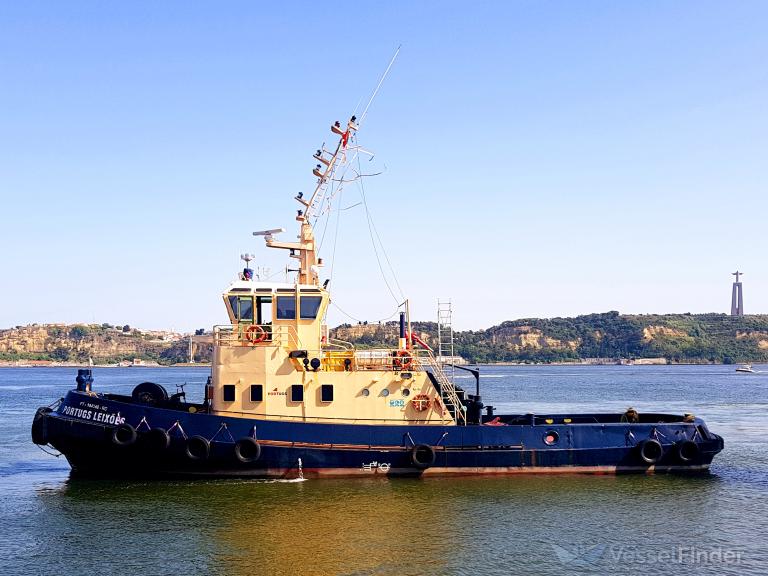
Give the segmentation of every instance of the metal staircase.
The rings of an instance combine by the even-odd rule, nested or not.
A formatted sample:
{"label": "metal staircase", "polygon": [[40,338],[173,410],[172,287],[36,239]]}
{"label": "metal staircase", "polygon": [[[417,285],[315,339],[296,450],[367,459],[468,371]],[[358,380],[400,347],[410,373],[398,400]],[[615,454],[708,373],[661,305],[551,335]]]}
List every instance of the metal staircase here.
{"label": "metal staircase", "polygon": [[452,378],[449,378],[442,366],[435,357],[431,350],[426,350],[426,354],[419,356],[419,361],[424,368],[431,372],[438,384],[441,395],[446,408],[454,418],[457,424],[461,424],[466,425],[466,411]]}

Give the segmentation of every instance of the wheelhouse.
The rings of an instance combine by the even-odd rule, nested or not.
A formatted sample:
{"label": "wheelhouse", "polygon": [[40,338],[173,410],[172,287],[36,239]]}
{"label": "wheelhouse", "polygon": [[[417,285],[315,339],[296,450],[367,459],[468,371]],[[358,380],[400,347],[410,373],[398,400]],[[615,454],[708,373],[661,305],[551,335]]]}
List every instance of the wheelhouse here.
{"label": "wheelhouse", "polygon": [[237,337],[245,343],[255,344],[273,341],[273,334],[284,334],[289,335],[298,348],[320,349],[324,335],[327,340],[326,328],[322,321],[325,315],[329,299],[328,292],[319,287],[307,285],[273,284],[245,281],[237,281],[224,293],[223,298],[231,326],[232,335]]}

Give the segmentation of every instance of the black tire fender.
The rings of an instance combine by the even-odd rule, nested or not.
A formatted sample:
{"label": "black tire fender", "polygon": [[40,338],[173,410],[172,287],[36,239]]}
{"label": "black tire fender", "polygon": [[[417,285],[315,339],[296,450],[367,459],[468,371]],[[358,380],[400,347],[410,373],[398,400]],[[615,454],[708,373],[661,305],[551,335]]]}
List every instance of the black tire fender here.
{"label": "black tire fender", "polygon": [[234,452],[236,459],[242,463],[251,463],[257,461],[261,455],[261,447],[255,439],[251,437],[245,437],[238,439],[234,446]]}
{"label": "black tire fender", "polygon": [[31,431],[33,443],[40,445],[45,445],[49,443],[47,426],[48,414],[52,413],[52,409],[47,407],[42,407],[37,409],[34,417]]}
{"label": "black tire fender", "polygon": [[169,398],[167,392],[163,386],[152,382],[143,382],[136,386],[132,392],[132,400],[137,403],[154,406],[168,402]]}
{"label": "black tire fender", "polygon": [[129,424],[123,423],[114,428],[111,438],[113,444],[117,446],[124,447],[129,446],[135,443],[137,438],[137,433],[135,428]]}
{"label": "black tire fender", "polygon": [[426,469],[433,465],[436,459],[436,454],[433,447],[425,444],[417,444],[411,449],[410,456],[413,465],[422,470]]}
{"label": "black tire fender", "polygon": [[185,452],[188,459],[196,461],[207,460],[210,454],[210,442],[205,438],[198,435],[187,438]]}
{"label": "black tire fender", "polygon": [[164,428],[159,427],[155,427],[146,432],[143,436],[142,441],[150,452],[161,453],[167,450],[170,445],[170,436]]}
{"label": "black tire fender", "polygon": [[684,463],[689,463],[698,459],[700,452],[700,448],[698,444],[691,440],[684,440],[676,443],[676,453],[679,460]]}
{"label": "black tire fender", "polygon": [[661,443],[657,440],[649,438],[640,443],[639,446],[640,456],[645,463],[650,464],[655,464],[662,458],[664,451]]}

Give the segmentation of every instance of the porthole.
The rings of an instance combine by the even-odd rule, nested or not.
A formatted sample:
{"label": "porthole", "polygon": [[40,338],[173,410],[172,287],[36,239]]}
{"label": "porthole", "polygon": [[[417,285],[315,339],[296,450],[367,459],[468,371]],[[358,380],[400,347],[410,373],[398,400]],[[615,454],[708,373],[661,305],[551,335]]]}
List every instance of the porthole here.
{"label": "porthole", "polygon": [[369,389],[365,388],[361,390],[361,394],[364,398],[365,397],[369,396],[370,392]]}
{"label": "porthole", "polygon": [[402,390],[402,395],[406,397],[409,396],[410,392],[410,390],[406,388]]}
{"label": "porthole", "polygon": [[549,430],[545,432],[543,437],[544,443],[550,446],[555,445],[559,439],[559,434],[553,430]]}
{"label": "porthole", "polygon": [[389,390],[385,388],[381,392],[381,396],[386,397],[389,395]]}

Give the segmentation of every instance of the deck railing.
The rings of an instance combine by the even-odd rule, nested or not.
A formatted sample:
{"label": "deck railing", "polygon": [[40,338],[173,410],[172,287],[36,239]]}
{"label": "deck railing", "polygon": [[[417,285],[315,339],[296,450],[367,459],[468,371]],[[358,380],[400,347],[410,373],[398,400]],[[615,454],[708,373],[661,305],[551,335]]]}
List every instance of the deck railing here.
{"label": "deck railing", "polygon": [[279,346],[291,349],[298,348],[298,339],[294,327],[285,325],[277,326],[270,324],[260,324],[241,323],[234,325],[224,325],[214,326],[213,341],[215,346],[244,346],[248,347],[267,346]]}

